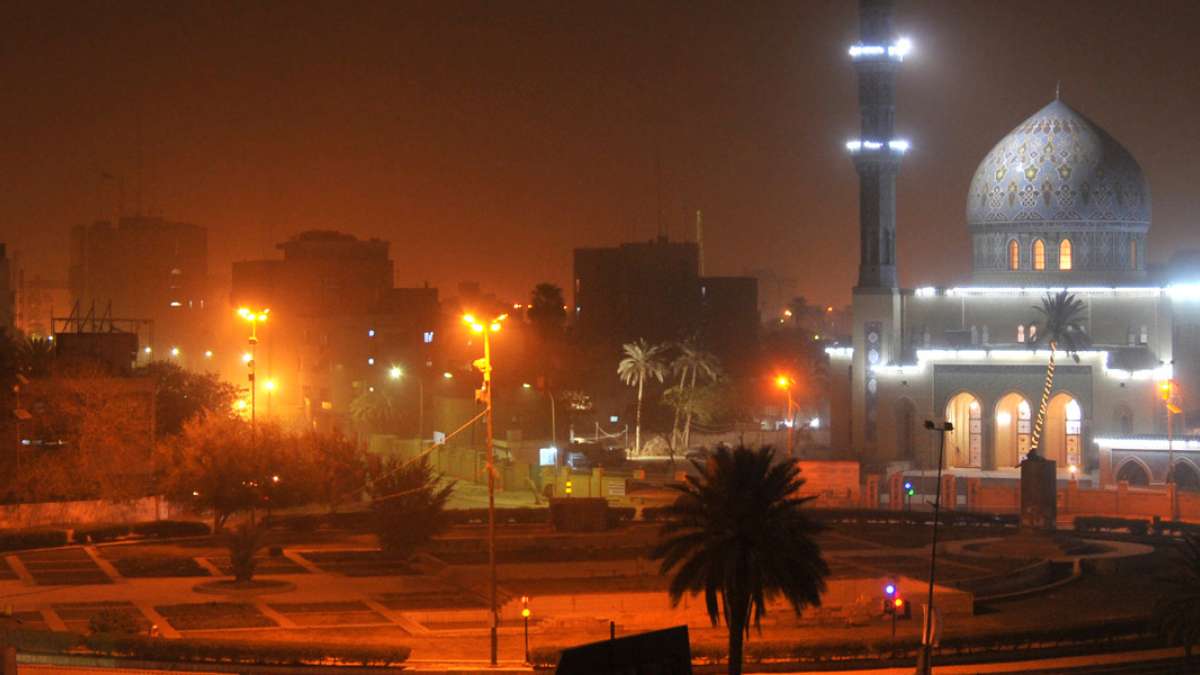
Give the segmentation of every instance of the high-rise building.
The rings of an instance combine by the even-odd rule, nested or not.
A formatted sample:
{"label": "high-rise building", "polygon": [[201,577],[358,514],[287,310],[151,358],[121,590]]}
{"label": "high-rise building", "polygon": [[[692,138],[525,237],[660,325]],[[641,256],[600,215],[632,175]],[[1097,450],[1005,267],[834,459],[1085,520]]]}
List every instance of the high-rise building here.
{"label": "high-rise building", "polygon": [[92,314],[147,322],[139,341],[151,350],[147,358],[176,358],[187,363],[211,347],[212,340],[206,228],[197,225],[167,221],[161,217],[128,216],[115,223],[104,221],[72,228],[68,285],[72,301],[81,316]]}
{"label": "high-rise building", "polygon": [[[389,243],[375,239],[362,241],[347,233],[307,230],[278,245],[284,258],[234,263],[231,299],[234,308],[269,309],[269,319],[257,328],[259,341],[256,348],[257,410],[280,415],[301,415],[318,427],[347,426],[351,400],[377,387],[396,387],[406,393],[418,392],[428,371],[433,370],[435,346],[440,345],[438,292],[435,288],[394,288],[392,262],[388,256]],[[390,377],[393,367],[402,377]],[[271,391],[264,390],[267,382],[272,382]]]}
{"label": "high-rise building", "polygon": [[10,332],[15,327],[16,311],[14,285],[14,280],[11,267],[11,262],[7,254],[6,244],[0,242],[0,329]]}
{"label": "high-rise building", "polygon": [[[673,242],[661,237],[648,242],[626,243],[616,247],[576,249],[574,259],[574,324],[577,337],[583,343],[617,348],[621,345],[641,338],[653,344],[698,337],[726,363],[744,361],[757,343],[758,316],[757,301],[757,281],[751,277],[702,277],[699,273],[699,250],[695,242]],[[732,330],[740,332],[736,338],[731,335]]]}

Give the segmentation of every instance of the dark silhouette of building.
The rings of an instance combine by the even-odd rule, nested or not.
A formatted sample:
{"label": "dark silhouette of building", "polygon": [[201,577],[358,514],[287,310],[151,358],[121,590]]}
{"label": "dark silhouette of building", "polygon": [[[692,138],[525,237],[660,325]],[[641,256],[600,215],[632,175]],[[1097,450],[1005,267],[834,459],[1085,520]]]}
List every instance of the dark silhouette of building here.
{"label": "dark silhouette of building", "polygon": [[148,321],[148,334],[139,336],[142,346],[151,348],[150,358],[187,357],[198,356],[212,347],[211,306],[207,262],[207,229],[201,226],[167,221],[163,217],[139,216],[121,217],[115,225],[107,220],[72,228],[68,285],[72,300],[82,314],[95,313],[115,317]]}
{"label": "dark silhouette of building", "polygon": [[742,362],[753,351],[758,332],[757,281],[751,277],[701,277],[699,273],[699,249],[695,242],[673,242],[661,237],[648,242],[626,243],[616,247],[576,249],[574,259],[574,324],[577,338],[584,343],[614,346],[639,339],[658,344],[697,336],[726,363]]}
{"label": "dark silhouette of building", "polygon": [[[270,379],[278,383],[273,395],[274,414],[301,414],[317,426],[347,425],[350,403],[356,397],[377,387],[394,387],[408,395],[420,391],[416,378],[427,378],[434,365],[434,351],[440,343],[438,291],[434,288],[395,288],[388,242],[373,239],[364,241],[345,233],[307,230],[278,245],[284,258],[234,263],[231,298],[234,308],[270,309],[269,319],[258,328],[257,366],[259,411],[265,413],[263,383]],[[393,366],[404,373],[399,379],[389,377]]]}
{"label": "dark silhouette of building", "polygon": [[14,287],[10,260],[7,255],[6,244],[0,242],[0,328],[7,332],[11,332],[15,325],[16,311]]}

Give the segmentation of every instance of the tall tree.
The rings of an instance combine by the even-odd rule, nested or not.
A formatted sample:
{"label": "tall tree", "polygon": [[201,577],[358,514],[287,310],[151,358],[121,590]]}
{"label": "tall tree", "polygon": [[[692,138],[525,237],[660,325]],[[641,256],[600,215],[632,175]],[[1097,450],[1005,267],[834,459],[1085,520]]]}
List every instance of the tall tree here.
{"label": "tall tree", "polygon": [[1066,352],[1077,364],[1080,360],[1077,352],[1091,343],[1081,319],[1087,306],[1065,289],[1054,295],[1047,293],[1040,306],[1032,307],[1039,315],[1039,320],[1034,323],[1037,335],[1032,344],[1047,344],[1049,354],[1043,390],[1032,436],[1030,455],[1034,456],[1041,451],[1041,438],[1055,375],[1055,352],[1060,349]]}
{"label": "tall tree", "polygon": [[798,614],[806,606],[819,606],[829,570],[814,536],[824,528],[806,515],[803,505],[811,499],[796,496],[804,481],[794,463],[773,463],[774,453],[768,446],[755,450],[743,446],[718,449],[706,463],[692,462],[698,473],[677,489],[682,493],[664,514],[668,517],[651,558],[661,561],[660,574],[672,576],[669,588],[670,599],[676,606],[685,594],[704,594],[708,614],[715,627],[723,618],[729,632],[729,673],[736,675],[742,671],[743,642],[752,625],[758,627],[770,600],[782,594]]}
{"label": "tall tree", "polygon": [[[687,386],[689,399],[696,399],[697,384],[699,377],[708,382],[716,381],[719,375],[720,367],[716,356],[709,352],[700,349],[692,342],[679,345],[679,353],[672,365],[674,371],[688,378]],[[695,406],[688,406],[685,410],[685,421],[682,438],[683,448],[687,450],[690,440],[690,432],[692,420],[696,410]]]}
{"label": "tall tree", "polygon": [[1188,533],[1177,551],[1178,555],[1172,562],[1171,569],[1159,579],[1162,590],[1154,605],[1152,622],[1156,630],[1164,637],[1168,644],[1183,646],[1186,659],[1190,666],[1193,647],[1200,642],[1200,537]]}
{"label": "tall tree", "polygon": [[561,336],[564,329],[567,316],[563,291],[559,286],[547,282],[543,282],[536,285],[531,294],[530,303],[527,310],[527,318],[533,325],[540,338],[544,341],[550,341]]}
{"label": "tall tree", "polygon": [[645,383],[647,379],[656,379],[659,383],[663,382],[666,368],[662,358],[664,349],[661,345],[650,346],[643,338],[623,345],[624,356],[618,364],[618,376],[625,385],[637,388],[636,424],[635,429],[635,454],[641,454],[641,417]]}
{"label": "tall tree", "polygon": [[219,530],[230,516],[238,512],[277,508],[300,505],[314,501],[318,490],[312,458],[299,447],[297,440],[274,423],[260,421],[253,427],[239,417],[209,415],[186,422],[182,433],[157,448],[156,455],[160,492],[183,503],[190,503],[213,514],[214,530]]}
{"label": "tall tree", "polygon": [[156,361],[137,369],[134,374],[153,378],[156,384],[155,401],[155,417],[156,435],[160,438],[180,433],[185,423],[199,416],[215,413],[224,415],[228,412],[237,396],[237,390],[235,386],[218,378],[215,374],[190,371],[174,363],[163,361]]}

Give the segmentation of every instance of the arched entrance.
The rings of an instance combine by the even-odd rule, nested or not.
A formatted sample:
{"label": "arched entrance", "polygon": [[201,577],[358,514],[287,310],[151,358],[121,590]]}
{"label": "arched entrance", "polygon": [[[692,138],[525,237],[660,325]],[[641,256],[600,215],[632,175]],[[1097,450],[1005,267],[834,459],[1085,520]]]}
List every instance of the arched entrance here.
{"label": "arched entrance", "polygon": [[1082,462],[1081,452],[1082,444],[1082,410],[1077,401],[1070,394],[1060,393],[1052,397],[1048,405],[1041,453],[1044,458],[1056,461],[1061,469],[1072,465],[1081,466]]}
{"label": "arched entrance", "polygon": [[980,468],[982,461],[982,410],[978,399],[969,393],[963,392],[951,398],[946,407],[946,419],[952,423],[954,430],[946,435],[945,466],[952,468]]}
{"label": "arched entrance", "polygon": [[1140,462],[1130,459],[1125,462],[1119,469],[1116,476],[1117,482],[1126,482],[1132,486],[1140,486],[1144,487],[1149,485],[1149,474],[1146,469]]}
{"label": "arched entrance", "polygon": [[1195,492],[1200,492],[1200,472],[1190,461],[1177,461],[1173,468],[1173,476],[1177,489]]}
{"label": "arched entrance", "polygon": [[995,418],[994,453],[994,468],[1007,468],[1017,466],[1029,450],[1031,441],[1032,415],[1031,408],[1027,400],[1018,393],[1010,393],[1000,399],[996,406]]}

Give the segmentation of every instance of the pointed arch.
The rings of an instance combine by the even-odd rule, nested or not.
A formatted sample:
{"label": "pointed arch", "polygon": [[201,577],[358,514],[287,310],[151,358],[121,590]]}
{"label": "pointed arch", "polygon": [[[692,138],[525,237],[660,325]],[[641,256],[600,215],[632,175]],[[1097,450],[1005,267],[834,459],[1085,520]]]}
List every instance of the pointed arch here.
{"label": "pointed arch", "polygon": [[1121,464],[1116,474],[1116,482],[1125,482],[1132,486],[1148,486],[1150,482],[1150,473],[1148,468],[1140,459],[1131,457]]}
{"label": "pointed arch", "polygon": [[946,435],[944,454],[946,467],[981,468],[982,460],[982,408],[979,399],[969,392],[960,392],[948,400],[945,410],[945,418],[954,425],[954,429]]}
{"label": "pointed arch", "polygon": [[1010,239],[1008,246],[1008,260],[1009,270],[1014,271],[1020,269],[1020,248],[1016,239]]}
{"label": "pointed arch", "polygon": [[1072,245],[1070,239],[1065,238],[1060,242],[1059,249],[1059,270],[1070,270],[1073,268],[1072,249]]}
{"label": "pointed arch", "polygon": [[1045,269],[1045,243],[1041,238],[1034,240],[1032,247],[1032,266],[1034,270],[1041,271]]}
{"label": "pointed arch", "polygon": [[1187,459],[1179,459],[1175,464],[1173,468],[1173,479],[1178,489],[1193,492],[1200,492],[1200,471],[1194,463]]}

